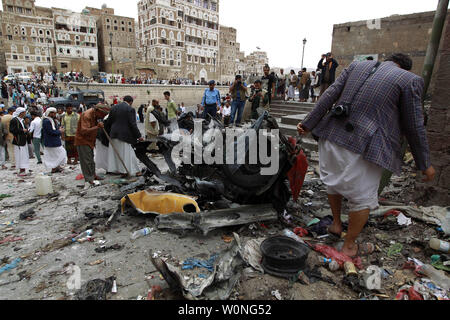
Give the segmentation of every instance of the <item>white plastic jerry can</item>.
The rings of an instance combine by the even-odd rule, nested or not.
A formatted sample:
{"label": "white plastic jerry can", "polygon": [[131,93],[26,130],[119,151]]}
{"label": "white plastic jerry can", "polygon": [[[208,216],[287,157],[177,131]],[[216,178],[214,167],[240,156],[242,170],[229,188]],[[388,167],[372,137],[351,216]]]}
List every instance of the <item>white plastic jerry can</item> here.
{"label": "white plastic jerry can", "polygon": [[35,181],[37,195],[42,196],[44,196],[53,193],[52,181],[50,176],[46,176],[46,175],[41,174],[36,176]]}

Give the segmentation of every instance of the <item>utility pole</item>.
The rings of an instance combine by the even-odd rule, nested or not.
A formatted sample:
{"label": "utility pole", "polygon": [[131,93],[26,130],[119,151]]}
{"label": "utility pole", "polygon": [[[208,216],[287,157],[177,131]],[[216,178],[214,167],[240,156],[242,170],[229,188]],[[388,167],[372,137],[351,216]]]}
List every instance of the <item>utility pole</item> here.
{"label": "utility pole", "polygon": [[436,58],[438,52],[443,29],[446,20],[448,9],[449,4],[449,0],[439,0],[438,6],[435,15],[431,37],[428,47],[425,59],[423,73],[423,77],[425,82],[424,93],[424,98],[425,98],[430,84],[435,62]]}
{"label": "utility pole", "polygon": [[114,65],[113,50],[112,42],[113,40],[113,34],[112,32],[108,35],[110,35],[110,53],[111,57],[112,73],[113,76],[112,77],[113,79],[112,80],[114,84],[115,82]]}
{"label": "utility pole", "polygon": [[303,49],[302,60],[301,67],[303,70],[304,62],[304,58],[305,48],[307,41],[306,37],[303,41]]}

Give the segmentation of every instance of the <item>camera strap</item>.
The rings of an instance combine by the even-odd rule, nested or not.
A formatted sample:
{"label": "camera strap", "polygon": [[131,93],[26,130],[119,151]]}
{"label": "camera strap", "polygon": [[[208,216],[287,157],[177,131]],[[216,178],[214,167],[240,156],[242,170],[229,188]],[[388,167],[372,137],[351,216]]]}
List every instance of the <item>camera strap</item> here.
{"label": "camera strap", "polygon": [[376,73],[379,68],[381,64],[381,62],[377,62],[367,77],[362,83],[358,89],[352,97],[352,99],[348,102],[351,106],[356,97],[359,93],[366,83],[370,78],[372,76]]}

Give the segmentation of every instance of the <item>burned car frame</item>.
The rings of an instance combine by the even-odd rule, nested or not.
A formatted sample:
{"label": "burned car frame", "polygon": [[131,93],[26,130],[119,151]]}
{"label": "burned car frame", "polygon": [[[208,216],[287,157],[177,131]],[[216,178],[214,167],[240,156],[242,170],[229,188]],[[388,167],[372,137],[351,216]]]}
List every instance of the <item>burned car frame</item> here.
{"label": "burned car frame", "polygon": [[[182,146],[184,140],[180,141],[180,134],[160,136],[157,140],[141,142],[133,146],[138,159],[146,166],[144,176],[149,179],[155,177],[167,185],[165,190],[186,194],[194,195],[199,197],[198,202],[201,207],[210,202],[224,198],[234,203],[245,205],[271,203],[278,213],[282,215],[291,196],[297,201],[308,167],[306,157],[301,149],[301,140],[289,139],[280,133],[276,119],[270,116],[268,112],[264,112],[256,122],[249,128],[241,130],[231,144],[225,137],[229,130],[224,128],[220,122],[211,118],[206,121],[189,119],[201,131],[200,135],[185,130],[181,135],[189,138],[187,148],[191,148],[187,158],[183,155],[184,162],[177,168],[173,158],[178,156],[182,149],[186,152],[186,146]],[[252,139],[252,135],[247,134],[251,130],[266,138],[269,152],[277,152],[278,169],[275,174],[265,175],[261,173],[269,164],[263,164],[259,158],[256,163],[251,161],[253,147],[260,147],[262,139]],[[223,157],[223,163],[205,163],[195,164],[198,156],[198,147],[202,150],[212,150],[211,157]],[[156,153],[163,155],[169,168],[169,173],[163,174],[158,167],[147,155]],[[234,161],[230,164],[224,151],[228,151],[233,148]],[[155,117],[165,126],[170,125],[158,112],[154,112]],[[159,151],[149,151],[148,147],[156,141]],[[279,146],[272,146],[273,141],[279,141]],[[218,150],[224,155],[216,155]],[[290,182],[290,193],[287,183]],[[241,162],[236,161],[239,157]]]}

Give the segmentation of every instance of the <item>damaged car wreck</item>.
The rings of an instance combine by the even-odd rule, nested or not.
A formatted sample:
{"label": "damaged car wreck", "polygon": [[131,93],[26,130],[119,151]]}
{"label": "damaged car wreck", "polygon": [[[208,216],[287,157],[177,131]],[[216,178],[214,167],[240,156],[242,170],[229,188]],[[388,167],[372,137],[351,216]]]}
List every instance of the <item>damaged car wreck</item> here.
{"label": "damaged car wreck", "polygon": [[[136,195],[127,195],[122,202],[122,209],[129,208],[145,214],[157,214],[156,227],[164,229],[196,230],[206,235],[213,229],[226,226],[240,225],[282,218],[290,198],[298,199],[308,168],[306,157],[301,148],[301,142],[291,138],[289,139],[280,134],[277,121],[266,112],[248,129],[226,130],[222,124],[212,118],[207,122],[190,120],[189,128],[201,128],[201,134],[190,134],[187,130],[181,129],[181,134],[175,133],[157,138],[158,151],[149,151],[148,148],[154,141],[141,142],[133,146],[137,157],[146,167],[144,174],[147,185],[165,184],[165,192],[172,192],[180,197],[189,196],[196,199],[194,207],[189,200],[184,207],[179,207],[177,211],[169,212],[153,211],[150,197],[162,194],[156,191],[146,190],[140,192],[148,195],[147,200],[135,202]],[[156,164],[147,155],[156,153],[163,155],[170,171],[163,174]],[[198,150],[205,150],[205,154],[209,152],[216,163],[207,164],[208,161],[198,161]],[[263,163],[254,156],[258,152],[266,152],[271,160],[275,159],[276,163]],[[271,174],[265,174],[264,169],[273,166]],[[173,158],[182,160],[177,169]]]}
{"label": "damaged car wreck", "polygon": [[[277,121],[264,111],[258,120],[246,129],[227,130],[215,119],[196,122],[182,118],[180,126],[191,130],[185,130],[178,136],[174,134],[158,137],[157,141],[158,151],[149,151],[149,147],[154,141],[141,142],[133,146],[137,157],[146,167],[144,171],[145,184],[140,186],[141,191],[126,195],[122,200],[122,213],[155,216],[155,225],[158,229],[184,233],[199,233],[206,237],[214,229],[248,225],[255,223],[285,221],[286,207],[292,197],[297,202],[308,168],[306,157],[301,147],[301,142],[292,138],[288,139],[280,133]],[[251,241],[243,244],[235,232],[228,240],[233,243],[230,248],[219,254],[212,255],[208,263],[192,258],[191,264],[186,261],[182,268],[160,258],[154,252],[150,252],[151,261],[167,282],[172,290],[180,290],[185,298],[191,300],[203,299],[227,300],[241,276],[244,265],[253,261],[255,266],[259,266],[258,258],[261,254],[257,245]],[[164,156],[170,172],[163,173],[148,155],[158,153]],[[196,266],[206,266],[211,273],[196,277],[191,274]],[[215,159],[214,163],[198,160],[198,150],[205,150],[204,154],[209,154]],[[254,158],[258,151],[277,163]],[[153,191],[152,185],[164,186],[164,190]],[[177,167],[173,158],[177,158],[181,164]],[[305,244],[302,251],[310,251]],[[201,127],[201,134],[195,131]]]}

